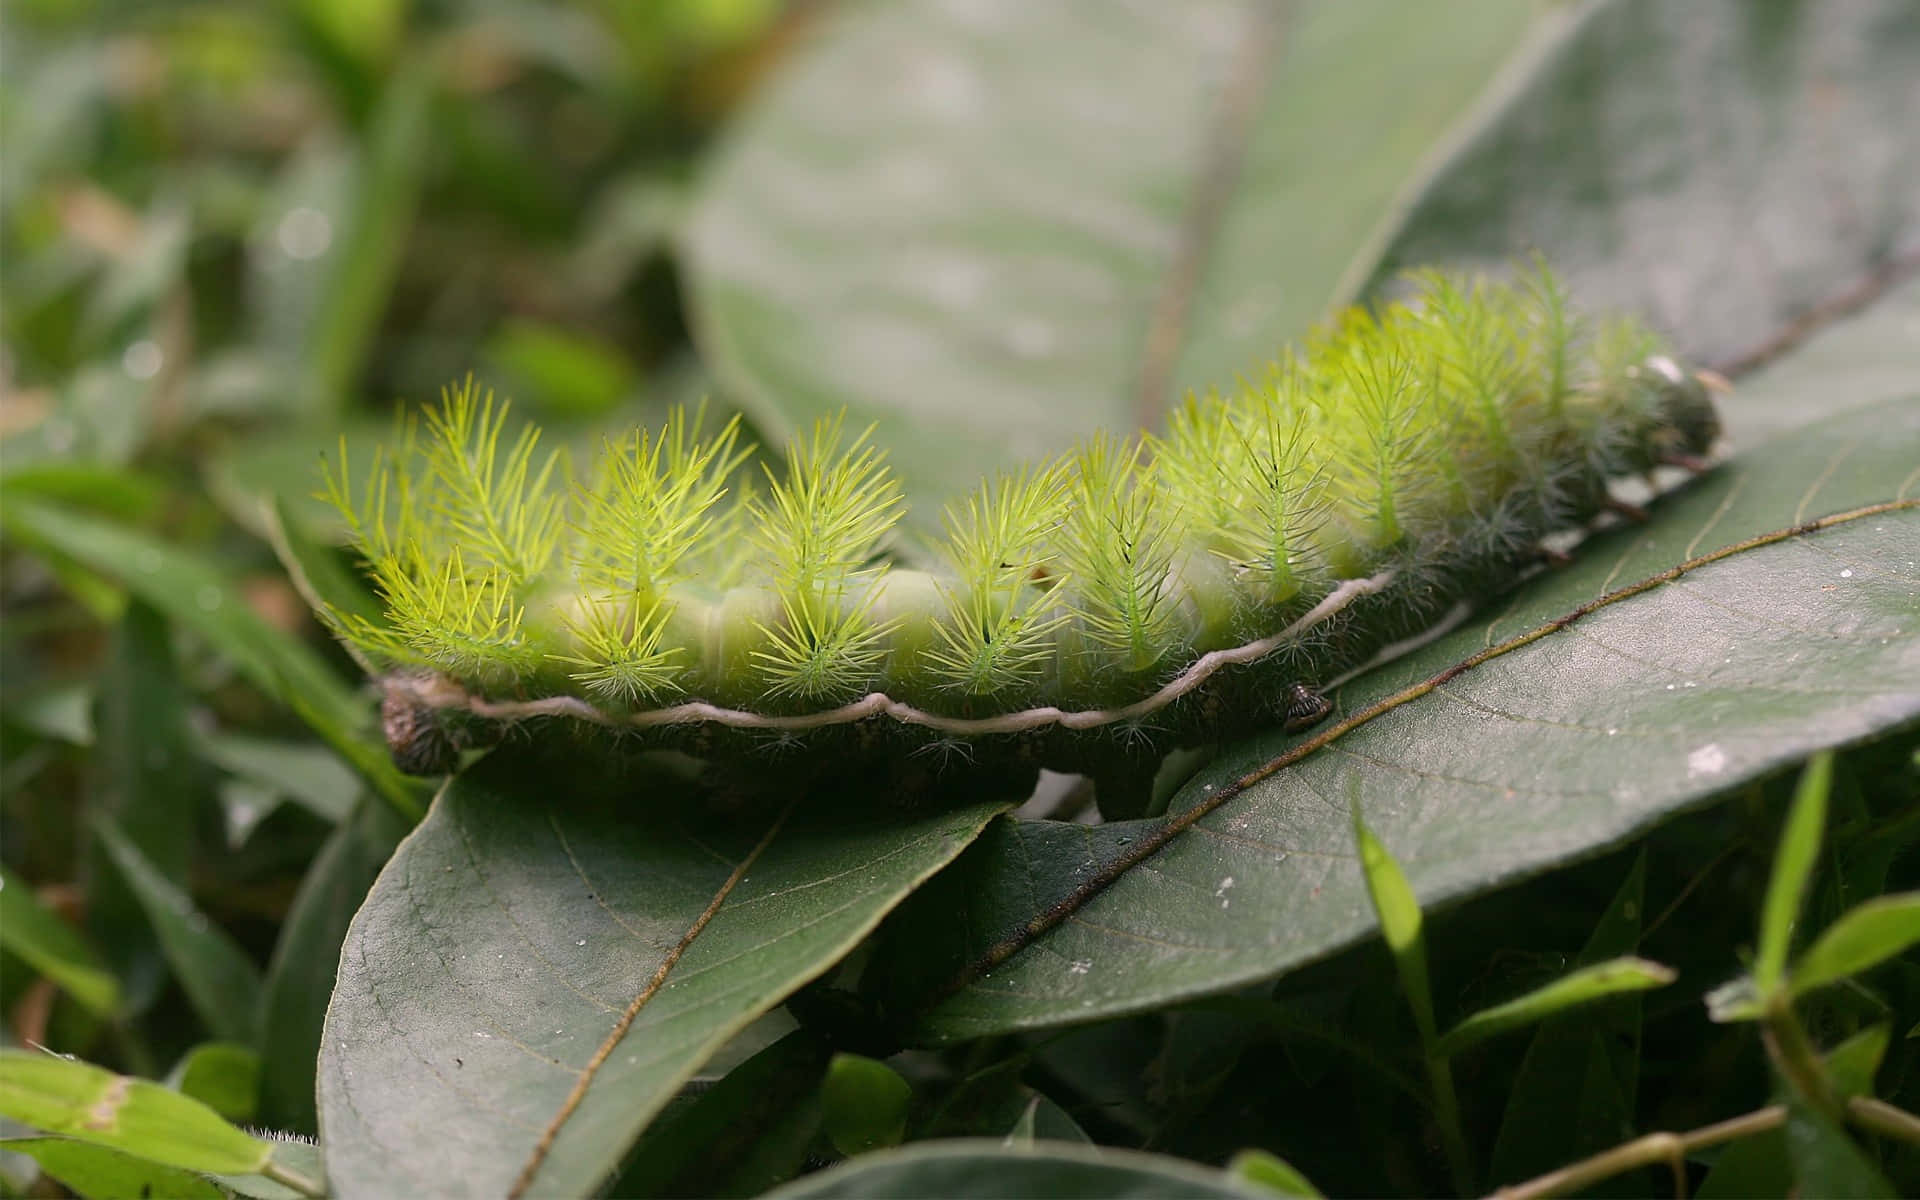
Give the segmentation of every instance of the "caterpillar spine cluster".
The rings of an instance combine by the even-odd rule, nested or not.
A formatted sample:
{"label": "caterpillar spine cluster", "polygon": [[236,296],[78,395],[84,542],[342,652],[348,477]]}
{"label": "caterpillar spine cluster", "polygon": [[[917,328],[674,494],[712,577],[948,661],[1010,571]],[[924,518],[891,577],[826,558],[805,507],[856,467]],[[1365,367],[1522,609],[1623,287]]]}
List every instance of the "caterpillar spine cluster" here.
{"label": "caterpillar spine cluster", "polygon": [[[1065,456],[988,480],[945,512],[946,536],[925,570],[892,565],[884,555],[905,511],[900,487],[868,436],[828,419],[787,447],[783,470],[747,471],[736,423],[702,434],[697,414],[605,443],[592,469],[578,476],[527,427],[508,440],[506,408],[467,384],[404,430],[364,480],[350,478],[343,460],[326,481],[387,609],[385,622],[325,612],[336,632],[384,667],[405,727],[465,729],[535,715],[652,732],[657,743],[719,753],[724,730],[792,734],[881,721],[889,731],[865,738],[915,750],[960,739],[1068,768],[1100,750],[1064,742],[1074,731],[1123,727],[1157,747],[1298,714],[1298,686],[1327,678],[1433,619],[1461,597],[1522,571],[1540,537],[1592,519],[1612,478],[1706,451],[1719,427],[1704,390],[1633,323],[1577,319],[1544,269],[1511,284],[1416,274],[1408,302],[1345,314],[1254,382],[1187,400],[1158,437],[1096,435]],[[445,747],[414,765],[444,766]]]}

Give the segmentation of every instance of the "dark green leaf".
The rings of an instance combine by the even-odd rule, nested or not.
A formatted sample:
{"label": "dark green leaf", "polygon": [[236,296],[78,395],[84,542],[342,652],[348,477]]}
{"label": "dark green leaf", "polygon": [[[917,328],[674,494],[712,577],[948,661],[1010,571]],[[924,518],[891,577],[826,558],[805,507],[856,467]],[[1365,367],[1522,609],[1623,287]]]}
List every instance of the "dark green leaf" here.
{"label": "dark green leaf", "polygon": [[32,1127],[125,1152],[156,1163],[202,1172],[248,1173],[259,1170],[270,1158],[270,1146],[226,1122],[208,1107],[153,1082],[115,1074],[98,1067],[54,1055],[0,1048],[0,1114]]}
{"label": "dark green leaf", "polygon": [[288,911],[267,970],[261,997],[261,1108],[263,1121],[272,1128],[310,1134],[317,1131],[314,1086],[325,1013],[349,923],[404,832],[398,817],[389,807],[364,800],[352,817],[336,828],[306,873]]}
{"label": "dark green leaf", "polygon": [[[190,700],[171,643],[172,631],[164,616],[142,600],[131,602],[114,637],[112,655],[96,695],[93,811],[113,819],[157,877],[176,889],[185,885],[197,818],[208,793],[206,775],[190,741],[187,718]],[[138,889],[99,847],[91,847],[88,924],[128,988],[132,1009],[145,1009],[160,982],[161,970]]]}
{"label": "dark green leaf", "polygon": [[151,923],[167,961],[202,1021],[219,1039],[247,1044],[254,1042],[260,982],[257,970],[231,936],[207,919],[183,890],[160,874],[111,818],[101,815],[94,819],[92,828]]}
{"label": "dark green leaf", "polygon": [[58,986],[96,1016],[112,1016],[121,1002],[119,984],[82,933],[39,903],[24,880],[0,866],[0,945]]}
{"label": "dark green leaf", "polygon": [[1820,1113],[1804,1105],[1796,1095],[1789,1095],[1786,1144],[1799,1195],[1834,1200],[1892,1200],[1898,1193],[1845,1131]]}
{"label": "dark green leaf", "polygon": [[1226,1173],[1207,1170],[1184,1160],[1132,1151],[1054,1142],[1021,1147],[989,1141],[929,1141],[864,1156],[769,1193],[768,1200],[839,1197],[884,1200],[914,1196],[964,1196],[977,1200],[1025,1200],[1034,1196],[1062,1200],[1138,1198],[1142,1200],[1244,1200],[1271,1195],[1266,1190]]}
{"label": "dark green leaf", "polygon": [[[515,745],[496,752],[449,784],[382,874],[348,934],[321,1052],[319,1101],[329,1173],[343,1193],[500,1194],[525,1173],[541,1195],[586,1192],[613,1171],[645,1125],[707,1056],[746,1024],[839,959],[903,896],[956,855],[1002,805],[988,802],[940,813],[847,813],[823,795],[783,818],[762,809],[725,818],[702,813],[698,793],[683,781],[639,770],[608,771],[557,748],[546,754]],[[568,1095],[592,1081],[575,1108]]]}
{"label": "dark green leaf", "polygon": [[[1910,252],[1920,220],[1920,124],[1911,120],[1911,63],[1920,49],[1920,12],[1907,0],[1868,0],[1836,6],[1813,0],[1702,0],[1678,5],[1659,0],[1605,0],[1581,7],[1573,31],[1466,141],[1463,149],[1419,197],[1380,265],[1381,277],[1408,265],[1504,266],[1517,256],[1541,250],[1564,272],[1575,296],[1645,314],[1676,335],[1687,354],[1716,365],[1749,353],[1813,306],[1848,291],[1896,252]],[[1825,388],[1792,394],[1798,425],[1816,411],[1911,391],[1911,375],[1893,394]],[[1748,445],[1761,429],[1781,428],[1780,411],[1759,413],[1751,428],[1743,405],[1730,410],[1735,436]]]}
{"label": "dark green leaf", "polygon": [[1821,933],[1793,965],[1789,983],[1795,995],[1854,976],[1900,954],[1920,941],[1920,892],[1907,892],[1866,901],[1845,913]]}
{"label": "dark green leaf", "polygon": [[789,1034],[760,1051],[683,1106],[668,1110],[646,1132],[610,1193],[623,1196],[677,1196],[717,1194],[754,1147],[768,1143],[770,1134],[789,1121],[796,1109],[808,1103],[817,1108],[817,1090],[831,1052],[818,1036],[802,1030]]}
{"label": "dark green leaf", "polygon": [[[1031,821],[1006,823],[908,905],[889,934],[890,994],[897,1010],[925,1009],[920,1036],[946,1039],[1084,1021],[1243,985],[1343,947],[1373,927],[1341,797],[1358,780],[1369,826],[1393,846],[1423,907],[1479,893],[1621,842],[1665,818],[1828,747],[1897,727],[1920,717],[1920,642],[1910,548],[1920,537],[1920,512],[1910,509],[1868,515],[1818,534],[1736,552],[1679,580],[1596,610],[1568,629],[1512,651],[1351,731],[1338,741],[1234,795],[1234,781],[1299,740],[1276,734],[1232,748],[1193,778],[1171,806],[1176,814],[1226,788],[1231,798],[1077,909],[1030,949],[975,980],[965,968],[1110,865],[1128,863],[1168,827],[1152,820],[1086,828]],[[1815,515],[1886,501],[1920,486],[1920,402],[1866,408],[1736,460],[1661,506],[1651,524],[1592,539],[1572,566],[1535,579],[1493,613],[1339,690],[1340,711],[1352,713],[1621,586],[1757,533],[1790,527]]]}
{"label": "dark green leaf", "polygon": [[[1504,1112],[1493,1149],[1489,1177],[1494,1183],[1511,1183],[1530,1178],[1626,1141],[1635,1133],[1643,1005],[1637,992],[1612,998],[1598,1009],[1549,1017],[1533,1036],[1504,1102]],[[1642,850],[1575,961],[1584,966],[1632,952],[1640,944],[1645,917],[1647,854]]]}
{"label": "dark green leaf", "polygon": [[1007,6],[987,21],[931,0],[847,7],[762,95],[719,155],[696,202],[686,247],[695,331],[710,363],[767,434],[777,437],[845,407],[856,425],[874,420],[924,519],[992,470],[1095,431],[1152,423],[1188,389],[1220,385],[1264,362],[1365,278],[1397,199],[1506,63],[1522,69],[1566,15],[1514,0],[1411,6],[1391,0],[1224,1],[1119,7],[1097,0]]}

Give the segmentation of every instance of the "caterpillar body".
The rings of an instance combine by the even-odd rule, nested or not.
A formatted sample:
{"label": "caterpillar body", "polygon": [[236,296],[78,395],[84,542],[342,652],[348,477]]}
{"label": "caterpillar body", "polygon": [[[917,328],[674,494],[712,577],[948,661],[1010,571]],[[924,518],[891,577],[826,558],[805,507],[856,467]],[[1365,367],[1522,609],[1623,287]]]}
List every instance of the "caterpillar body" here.
{"label": "caterpillar body", "polygon": [[1577,317],[1544,269],[1512,283],[1416,273],[1407,301],[1343,314],[1253,382],[1186,401],[1159,435],[1095,436],[1064,456],[993,479],[945,511],[946,539],[911,568],[888,560],[904,510],[900,487],[869,438],[828,420],[788,445],[782,471],[746,472],[736,424],[704,435],[695,416],[605,443],[593,468],[576,477],[530,426],[507,438],[507,410],[467,385],[403,430],[365,480],[329,470],[327,485],[384,604],[383,620],[326,608],[321,615],[383,677],[385,732],[401,768],[431,775],[522,722],[567,723],[618,745],[683,751],[711,761],[897,762],[936,773],[953,763],[1093,773],[1110,816],[1168,750],[1265,728],[1308,726],[1328,711],[1315,689],[1539,565],[1543,537],[1586,527],[1609,506],[1609,483],[1672,463],[1700,469],[1720,427],[1706,388],[1637,324]]}

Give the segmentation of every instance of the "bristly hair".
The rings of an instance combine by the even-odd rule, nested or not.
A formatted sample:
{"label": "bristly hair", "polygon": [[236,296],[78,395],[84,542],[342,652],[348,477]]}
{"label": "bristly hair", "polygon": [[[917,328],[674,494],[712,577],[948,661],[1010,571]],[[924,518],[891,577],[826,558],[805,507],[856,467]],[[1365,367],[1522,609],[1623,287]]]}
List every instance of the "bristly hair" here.
{"label": "bristly hair", "polygon": [[947,556],[956,580],[946,585],[946,610],[935,623],[935,644],[926,651],[929,661],[944,677],[944,685],[968,697],[995,697],[1020,692],[1037,682],[1054,655],[1053,636],[1068,615],[1057,599],[1067,577],[1055,551],[1067,511],[1069,475],[1065,464],[1055,461],[981,485],[976,493],[946,510]]}
{"label": "bristly hair", "polygon": [[750,502],[751,536],[781,606],[781,620],[760,626],[769,647],[753,652],[766,678],[770,696],[822,702],[856,692],[884,658],[888,624],[871,620],[872,588],[887,566],[873,561],[883,541],[905,509],[899,485],[885,464],[883,453],[870,444],[871,427],[853,438],[842,451],[843,418],[818,421],[811,434],[790,444],[784,478],[768,470],[769,492]]}
{"label": "bristly hair", "polygon": [[1546,532],[1591,511],[1608,477],[1644,469],[1681,434],[1671,414],[1683,412],[1690,445],[1712,436],[1711,404],[1676,394],[1687,381],[1641,326],[1579,319],[1554,277],[1538,264],[1509,284],[1416,272],[1408,301],[1340,315],[1253,381],[1185,400],[1160,436],[1095,435],[1061,458],[997,477],[951,505],[925,571],[888,564],[905,501],[869,429],[852,435],[839,417],[821,421],[754,473],[737,420],[703,434],[701,413],[673,415],[662,428],[607,440],[581,479],[470,379],[400,431],[362,480],[343,458],[326,472],[326,496],[342,514],[385,608],[384,622],[326,609],[322,619],[379,666],[437,672],[482,693],[567,694],[633,717],[689,701],[786,720],[830,710],[872,692],[945,720],[1070,705],[1149,720],[1130,706],[1215,651],[1245,652],[1329,602],[1327,615],[1257,654],[1282,670],[1330,652],[1348,600],[1389,577],[1403,598],[1432,587],[1464,561],[1512,563]]}

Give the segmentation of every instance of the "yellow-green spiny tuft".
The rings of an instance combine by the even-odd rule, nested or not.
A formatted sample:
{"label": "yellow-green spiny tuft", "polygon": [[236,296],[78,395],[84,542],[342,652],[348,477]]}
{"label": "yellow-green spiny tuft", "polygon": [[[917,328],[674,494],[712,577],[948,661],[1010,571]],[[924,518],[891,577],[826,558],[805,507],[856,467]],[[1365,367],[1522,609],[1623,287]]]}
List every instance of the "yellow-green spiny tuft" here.
{"label": "yellow-green spiny tuft", "polygon": [[1551,275],[1539,266],[1509,284],[1416,272],[1406,301],[1343,314],[1249,381],[1185,401],[1158,436],[1092,435],[1075,450],[988,481],[947,508],[944,540],[912,567],[889,557],[903,494],[871,436],[827,419],[791,443],[755,489],[735,423],[706,434],[696,413],[606,444],[581,478],[469,382],[403,430],[363,481],[339,465],[326,480],[387,611],[384,624],[327,613],[337,632],[385,667],[437,674],[466,696],[660,731],[704,723],[791,732],[882,715],[938,741],[1050,727],[1166,728],[1195,737],[1230,704],[1257,715],[1272,688],[1243,688],[1264,663],[1296,683],[1330,675],[1462,598],[1525,570],[1538,539],[1598,513],[1608,479],[1706,450],[1718,427],[1704,393],[1637,324],[1579,317]]}

